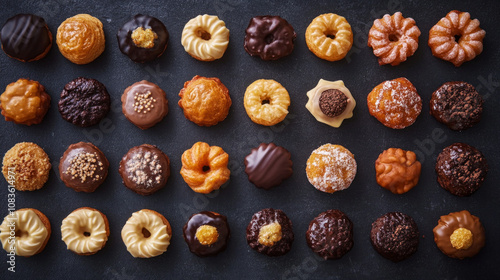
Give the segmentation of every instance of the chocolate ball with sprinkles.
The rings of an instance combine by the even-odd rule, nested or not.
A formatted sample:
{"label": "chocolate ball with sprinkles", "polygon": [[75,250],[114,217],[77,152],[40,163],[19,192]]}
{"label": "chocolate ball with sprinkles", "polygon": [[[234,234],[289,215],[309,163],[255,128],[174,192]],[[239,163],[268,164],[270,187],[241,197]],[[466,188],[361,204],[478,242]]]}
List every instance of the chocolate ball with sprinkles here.
{"label": "chocolate ball with sprinkles", "polygon": [[151,195],[165,186],[170,175],[170,160],[163,152],[154,146],[148,144],[144,144],[132,148],[124,155],[120,163],[119,172],[125,186],[136,193],[143,195]]}
{"label": "chocolate ball with sprinkles", "polygon": [[109,165],[109,163],[104,154],[95,146],[92,143],[80,142],[75,144],[70,145],[61,158],[59,165],[59,174],[61,179],[67,187],[71,188],[78,192],[93,192],[103,183],[107,176]]}
{"label": "chocolate ball with sprinkles", "polygon": [[121,98],[122,104],[122,112],[129,121],[141,129],[147,129],[155,125],[163,119],[168,113],[168,101],[166,97],[166,93],[157,85],[145,80],[141,80],[143,81],[137,82],[126,88]]}

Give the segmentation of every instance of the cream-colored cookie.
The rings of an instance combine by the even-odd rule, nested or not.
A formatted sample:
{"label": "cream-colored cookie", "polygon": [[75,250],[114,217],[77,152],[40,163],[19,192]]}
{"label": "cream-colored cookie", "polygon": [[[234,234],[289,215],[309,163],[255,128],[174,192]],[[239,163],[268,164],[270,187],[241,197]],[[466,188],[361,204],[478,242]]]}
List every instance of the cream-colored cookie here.
{"label": "cream-colored cookie", "polygon": [[205,14],[204,15],[200,15],[190,20],[185,26],[182,33],[181,42],[186,52],[196,59],[202,61],[212,61],[221,58],[228,47],[230,31],[226,27],[224,21],[220,20],[217,16],[213,16]]}

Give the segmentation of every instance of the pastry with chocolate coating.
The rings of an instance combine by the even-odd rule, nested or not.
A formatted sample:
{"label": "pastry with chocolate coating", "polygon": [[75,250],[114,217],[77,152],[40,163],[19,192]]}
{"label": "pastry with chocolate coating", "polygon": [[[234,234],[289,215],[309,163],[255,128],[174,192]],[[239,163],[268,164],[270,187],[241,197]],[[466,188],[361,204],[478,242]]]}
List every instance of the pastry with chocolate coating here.
{"label": "pastry with chocolate coating", "polygon": [[257,16],[252,18],[246,30],[246,34],[244,42],[244,47],[247,53],[253,56],[258,56],[263,60],[276,60],[292,53],[294,46],[294,42],[297,36],[292,26],[284,19],[278,16]]}
{"label": "pastry with chocolate coating", "polygon": [[282,147],[277,146],[273,143],[267,144],[261,143],[258,148],[254,148],[249,155],[246,156],[245,161],[245,171],[247,174],[250,182],[258,188],[269,189],[282,183],[286,179],[290,177],[293,173],[291,155],[289,151]]}
{"label": "pastry with chocolate coating", "polygon": [[170,160],[163,152],[156,147],[148,144],[144,144],[132,148],[125,154],[120,162],[119,169],[119,173],[125,186],[136,193],[143,195],[151,195],[165,186],[170,175]]}
{"label": "pastry with chocolate coating", "polygon": [[451,193],[457,196],[469,196],[479,189],[484,181],[489,169],[486,159],[480,151],[470,145],[463,143],[455,143],[445,148],[438,156],[435,167],[437,175],[437,180],[441,187],[447,190]]}
{"label": "pastry with chocolate coating", "polygon": [[200,257],[203,257],[215,255],[225,250],[227,246],[227,243],[230,237],[230,229],[228,225],[227,218],[223,215],[213,212],[204,211],[192,215],[184,226],[183,229],[183,235],[190,251]]}
{"label": "pastry with chocolate coating", "polygon": [[117,34],[117,38],[119,46],[121,52],[129,57],[132,61],[140,63],[151,61],[159,57],[163,54],[167,47],[169,39],[169,32],[163,23],[159,19],[147,15],[137,14],[131,20],[124,24]]}
{"label": "pastry with chocolate coating", "polygon": [[168,101],[166,97],[166,93],[157,85],[145,80],[141,80],[143,81],[137,82],[126,88],[121,98],[122,104],[122,111],[126,118],[132,123],[143,130],[152,127],[163,119],[168,113]]}
{"label": "pastry with chocolate coating", "polygon": [[20,79],[15,82],[8,85],[7,86],[4,93],[0,97],[0,105],[1,113],[5,118],[6,121],[12,121],[17,124],[31,125],[41,123],[49,108],[51,98],[46,92],[44,87],[39,82],[26,79]]}
{"label": "pastry with chocolate coating", "polygon": [[51,48],[53,39],[52,35],[44,19],[41,17],[31,14],[17,14],[6,21],[0,32],[0,40],[3,51],[10,57],[23,62],[29,62],[39,60],[46,56]]}

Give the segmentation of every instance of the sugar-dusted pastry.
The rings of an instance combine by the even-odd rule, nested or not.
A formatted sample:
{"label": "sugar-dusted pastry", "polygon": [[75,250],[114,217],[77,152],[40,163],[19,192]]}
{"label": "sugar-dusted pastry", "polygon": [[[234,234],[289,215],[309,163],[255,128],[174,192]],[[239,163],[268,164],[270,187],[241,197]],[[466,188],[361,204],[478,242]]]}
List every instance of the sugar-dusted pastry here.
{"label": "sugar-dusted pastry", "polygon": [[260,79],[255,81],[247,87],[244,97],[244,106],[247,113],[253,122],[267,126],[271,126],[283,121],[288,113],[288,108],[290,104],[290,98],[287,90],[279,83],[273,80]]}
{"label": "sugar-dusted pastry", "polygon": [[345,119],[351,118],[353,115],[353,111],[356,105],[356,102],[351,93],[345,86],[342,80],[332,82],[326,80],[320,79],[316,87],[307,92],[308,100],[306,107],[309,111],[316,119],[318,121],[333,127],[339,127]]}
{"label": "sugar-dusted pastry", "polygon": [[382,187],[396,194],[402,194],[407,192],[417,185],[418,183],[421,171],[421,163],[418,161],[415,153],[411,151],[407,151],[397,148],[389,148],[381,153],[375,162],[376,178],[377,183]]}
{"label": "sugar-dusted pastry", "polygon": [[185,25],[182,33],[181,42],[186,52],[194,58],[201,61],[212,61],[221,58],[226,50],[229,42],[229,31],[226,27],[224,21],[220,20],[217,16],[213,16],[205,14],[191,19]]}
{"label": "sugar-dusted pastry", "polygon": [[129,121],[141,129],[146,129],[152,127],[163,119],[168,113],[168,101],[166,97],[166,93],[157,85],[145,80],[133,84],[125,89],[121,97],[122,105],[122,112]]}
{"label": "sugar-dusted pastry", "polygon": [[226,216],[214,212],[202,211],[191,216],[183,228],[183,233],[184,239],[188,246],[190,251],[200,257],[215,255],[225,250],[230,236],[230,230]]}
{"label": "sugar-dusted pastry", "polygon": [[296,33],[291,25],[284,19],[279,16],[257,16],[252,18],[246,30],[246,34],[244,42],[244,47],[247,53],[253,56],[258,56],[263,60],[276,60],[292,53],[294,46],[294,42],[296,38]]}

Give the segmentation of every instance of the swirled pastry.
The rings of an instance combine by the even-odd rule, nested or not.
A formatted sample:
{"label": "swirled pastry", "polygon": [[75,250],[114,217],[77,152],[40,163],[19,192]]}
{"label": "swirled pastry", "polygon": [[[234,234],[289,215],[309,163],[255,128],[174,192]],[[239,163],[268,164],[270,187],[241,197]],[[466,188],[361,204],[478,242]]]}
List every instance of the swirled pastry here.
{"label": "swirled pastry", "polygon": [[204,15],[200,15],[190,20],[185,26],[182,33],[181,42],[186,52],[196,59],[202,61],[212,61],[221,58],[227,48],[229,41],[229,31],[226,27],[224,21],[220,20],[217,16],[213,16],[205,14]]}
{"label": "swirled pastry", "polygon": [[288,113],[288,107],[290,104],[290,98],[286,89],[279,83],[273,80],[260,79],[255,81],[247,87],[244,97],[244,106],[247,113],[253,122],[267,126],[271,126],[283,121]]}

